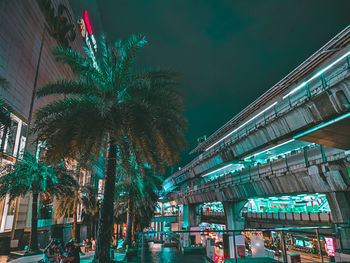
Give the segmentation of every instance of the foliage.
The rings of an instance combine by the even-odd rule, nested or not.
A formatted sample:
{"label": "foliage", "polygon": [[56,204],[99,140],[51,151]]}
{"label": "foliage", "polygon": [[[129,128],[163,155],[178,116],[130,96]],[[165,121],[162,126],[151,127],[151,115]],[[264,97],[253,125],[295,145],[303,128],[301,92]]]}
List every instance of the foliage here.
{"label": "foliage", "polygon": [[55,215],[56,219],[63,217],[72,217],[78,206],[82,206],[83,212],[86,215],[90,215],[95,216],[98,212],[98,205],[96,191],[90,186],[80,186],[77,181],[70,189],[66,188],[65,192],[58,194],[56,206]]}
{"label": "foliage", "polygon": [[14,164],[7,165],[2,169],[0,179],[0,199],[4,198],[8,193],[10,202],[17,197],[26,195],[31,193],[33,197],[32,210],[31,230],[30,245],[30,249],[35,251],[38,250],[37,226],[38,206],[38,195],[41,193],[57,193],[61,191],[60,183],[65,184],[67,183],[64,172],[65,170],[60,167],[57,169],[46,165],[44,162],[36,160],[35,156],[24,150],[23,158],[22,161],[18,161]]}
{"label": "foliage", "polygon": [[186,147],[184,131],[188,125],[183,115],[184,108],[182,98],[175,88],[178,83],[178,74],[170,71],[159,70],[135,71],[134,66],[137,51],[147,43],[144,35],[140,34],[131,36],[125,44],[119,41],[112,44],[102,35],[100,47],[101,54],[95,62],[92,55],[87,48],[88,58],[68,48],[58,47],[54,48],[53,52],[57,60],[66,64],[78,75],[79,79],[63,79],[46,85],[36,92],[37,97],[43,97],[51,95],[64,95],[63,99],[49,103],[36,112],[34,131],[37,135],[37,139],[46,142],[48,149],[46,156],[51,161],[84,156],[83,163],[87,160],[91,154],[98,156],[101,150],[108,147],[107,165],[105,179],[104,197],[100,211],[99,234],[95,256],[102,262],[107,262],[109,258],[109,245],[112,234],[113,216],[112,212],[115,191],[116,169],[116,160],[127,172],[134,173],[134,167],[140,177],[145,176],[145,161],[154,171],[163,172],[166,166],[172,165],[179,160],[179,151]]}
{"label": "foliage", "polygon": [[12,200],[17,197],[26,195],[28,193],[41,193],[58,191],[58,186],[60,178],[58,175],[56,170],[52,167],[48,166],[43,162],[36,160],[35,156],[24,150],[23,160],[19,161],[14,164],[10,164],[4,167],[2,173],[5,174],[0,177],[0,198],[4,198],[6,194],[9,194],[10,200]]}
{"label": "foliage", "polygon": [[44,16],[46,22],[45,27],[50,36],[54,38],[61,46],[65,47],[69,47],[69,42],[74,40],[76,36],[75,29],[72,17],[67,7],[61,3],[57,6],[57,12],[56,14],[55,9],[52,5],[52,0],[36,0]]}
{"label": "foliage", "polygon": [[[152,171],[151,169],[147,168],[145,176],[140,176],[135,169],[135,174],[127,174],[123,173],[116,187],[115,216],[118,219],[122,218],[122,214],[126,212],[127,208],[130,209],[128,206],[128,201],[131,201],[132,205],[131,209],[132,217],[135,217],[133,221],[136,228],[137,225],[141,229],[149,225],[150,222],[154,215],[155,207],[158,197],[158,192],[162,189],[163,178]],[[131,224],[131,220],[127,223]],[[130,233],[126,234],[130,236]]]}
{"label": "foliage", "polygon": [[[35,130],[40,140],[46,141],[49,146],[48,156],[63,158],[70,155],[74,157],[83,152],[98,154],[101,146],[107,137],[116,139],[123,166],[128,167],[132,151],[134,161],[139,164],[145,161],[151,165],[155,170],[163,171],[165,165],[170,165],[179,160],[178,150],[185,149],[186,143],[183,131],[186,127],[186,121],[183,116],[183,109],[182,98],[176,90],[177,74],[173,72],[157,70],[151,71],[135,72],[132,68],[135,58],[135,52],[146,43],[145,37],[141,35],[133,35],[124,46],[120,41],[113,46],[103,36],[101,41],[102,57],[98,64],[98,70],[94,67],[92,62],[74,51],[60,47],[53,49],[56,59],[69,65],[73,71],[81,76],[81,80],[61,80],[46,85],[37,92],[38,98],[54,94],[62,94],[67,95],[65,99],[53,102],[37,111],[36,116]],[[142,165],[138,165],[139,172],[143,172]]]}

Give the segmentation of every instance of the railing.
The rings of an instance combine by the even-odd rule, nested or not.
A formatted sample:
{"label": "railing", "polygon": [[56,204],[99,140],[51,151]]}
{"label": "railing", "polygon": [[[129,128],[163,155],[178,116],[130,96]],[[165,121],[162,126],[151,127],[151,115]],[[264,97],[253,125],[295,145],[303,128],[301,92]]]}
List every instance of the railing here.
{"label": "railing", "polygon": [[235,132],[235,133],[223,140],[210,150],[204,152],[202,158],[214,149],[226,147],[226,144],[233,143],[242,137],[261,126],[265,126],[267,122],[288,111],[293,108],[302,104],[309,100],[309,99],[318,95],[345,78],[349,75],[349,68],[348,55],[335,65],[322,74],[312,80],[306,85],[296,91],[292,94],[286,97],[286,96],[278,100],[274,106],[267,110],[263,114],[256,118],[253,116],[259,113],[257,113],[252,116],[254,119]]}
{"label": "railing", "polygon": [[[342,246],[335,246],[347,239],[347,234],[349,230],[347,226],[325,226],[323,227],[301,227],[250,229],[220,230],[205,229],[199,230],[199,227],[192,227],[187,230],[173,231],[152,231],[139,233],[138,252],[132,259],[133,262],[150,263],[154,262],[154,253],[148,253],[154,251],[159,253],[159,250],[168,246],[175,247],[171,250],[167,250],[167,256],[176,262],[180,262],[178,255],[184,253],[188,262],[199,262],[197,260],[201,258],[198,253],[211,262],[240,262],[240,258],[245,258],[250,261],[252,257],[257,259],[255,262],[263,262],[265,257],[267,262],[294,262],[292,257],[299,256],[299,262],[349,262],[350,256]],[[260,261],[256,257],[260,257]]]}
{"label": "railing", "polygon": [[[304,103],[314,97],[325,91],[338,82],[349,76],[349,70],[350,66],[348,56],[347,56],[322,74],[315,78],[307,84],[290,95],[277,101],[277,104],[252,121],[248,123],[243,127],[230,136],[223,140],[210,150],[205,151],[188,164],[180,171],[174,174],[181,174],[203,160],[211,156],[215,151],[219,151],[228,145],[236,142],[261,126],[266,126],[266,124],[277,117],[282,115],[294,108]],[[230,132],[226,132],[227,135]],[[231,129],[233,130],[234,126]]]}
{"label": "railing", "polygon": [[[214,180],[179,191],[170,195],[171,199],[197,193],[212,191],[217,188],[240,184],[249,183],[254,177],[262,178],[269,174],[286,172],[294,169],[298,170],[302,168],[306,168],[310,166],[320,164],[324,162],[324,158],[322,155],[320,147],[313,147],[301,151],[273,161],[236,172],[225,175]],[[327,161],[333,161],[342,159],[346,157],[344,151],[331,148],[324,148],[324,153]]]}
{"label": "railing", "polygon": [[303,213],[285,212],[280,213],[260,212],[262,213],[254,212],[246,212],[242,213],[243,217],[252,219],[269,220],[277,220],[298,221],[317,222],[332,223],[332,216],[330,212],[326,213],[320,213],[322,212],[314,213]]}
{"label": "railing", "polygon": [[206,216],[219,217],[223,217],[225,216],[225,212],[209,212],[205,211],[201,213],[203,214],[201,215]]}

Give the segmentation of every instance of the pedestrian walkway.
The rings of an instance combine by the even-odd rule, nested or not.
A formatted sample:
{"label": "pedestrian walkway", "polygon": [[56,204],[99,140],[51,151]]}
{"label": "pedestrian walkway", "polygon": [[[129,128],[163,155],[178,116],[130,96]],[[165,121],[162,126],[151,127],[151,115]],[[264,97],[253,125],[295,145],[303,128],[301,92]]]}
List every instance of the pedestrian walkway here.
{"label": "pedestrian walkway", "polygon": [[[41,254],[39,255],[29,256],[25,256],[20,258],[14,259],[10,259],[9,256],[0,256],[0,263],[5,263],[9,262],[14,263],[37,263],[41,258],[42,260],[42,256]],[[85,254],[80,256],[81,260],[80,262],[83,263],[88,263],[92,262],[94,256],[94,252],[89,252]],[[115,258],[113,258],[117,261],[123,261],[123,260],[125,257],[125,253],[115,253]]]}

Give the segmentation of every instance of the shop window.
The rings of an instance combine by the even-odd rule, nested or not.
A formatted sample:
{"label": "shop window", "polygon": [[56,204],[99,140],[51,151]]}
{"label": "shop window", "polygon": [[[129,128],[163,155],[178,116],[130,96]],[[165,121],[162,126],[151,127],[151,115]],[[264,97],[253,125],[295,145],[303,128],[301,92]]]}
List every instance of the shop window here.
{"label": "shop window", "polygon": [[18,150],[17,154],[19,159],[22,159],[23,157],[23,153],[25,146],[27,135],[28,130],[28,126],[26,124],[22,123],[21,131],[20,136],[20,140],[18,146]]}
{"label": "shop window", "polygon": [[11,125],[10,129],[9,127],[9,132],[7,138],[7,142],[5,152],[10,155],[13,155],[14,153],[15,146],[16,140],[17,131],[18,127],[18,122],[14,120],[12,120]]}

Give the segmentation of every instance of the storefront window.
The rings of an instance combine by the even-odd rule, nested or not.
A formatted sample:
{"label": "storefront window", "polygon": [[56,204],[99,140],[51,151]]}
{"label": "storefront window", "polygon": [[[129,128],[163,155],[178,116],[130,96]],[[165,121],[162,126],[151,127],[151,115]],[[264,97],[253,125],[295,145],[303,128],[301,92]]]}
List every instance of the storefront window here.
{"label": "storefront window", "polygon": [[8,134],[6,147],[5,152],[10,155],[13,155],[15,147],[16,138],[18,126],[18,122],[14,120],[12,120],[11,125],[10,129],[9,127],[9,132]]}

